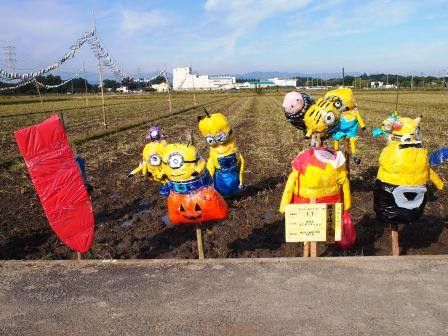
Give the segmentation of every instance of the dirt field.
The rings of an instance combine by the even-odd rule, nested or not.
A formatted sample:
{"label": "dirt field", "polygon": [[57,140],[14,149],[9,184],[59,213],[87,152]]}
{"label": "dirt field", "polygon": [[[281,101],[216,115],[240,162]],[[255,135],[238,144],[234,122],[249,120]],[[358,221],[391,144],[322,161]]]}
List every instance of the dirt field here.
{"label": "dirt field", "polygon": [[[128,180],[126,174],[138,164],[148,127],[153,121],[162,127],[169,141],[175,142],[188,130],[195,131],[198,146],[206,158],[208,151],[197,130],[197,115],[203,112],[198,108],[194,108],[191,94],[173,95],[174,116],[169,114],[166,96],[157,95],[108,97],[108,113],[111,129],[126,125],[123,130],[117,130],[107,135],[92,136],[101,130],[101,110],[98,99],[89,101],[90,107],[86,109],[84,97],[47,98],[43,107],[37,98],[0,99],[1,153],[3,158],[18,156],[18,149],[11,135],[13,130],[44,120],[52,112],[64,111],[69,134],[77,144],[77,152],[87,160],[87,168],[91,183],[95,188],[91,196],[96,217],[95,226],[95,241],[85,258],[197,258],[194,229],[189,226],[172,226],[165,224],[166,200],[158,195],[158,186],[138,176]],[[281,106],[284,92],[271,92],[259,96],[251,93],[235,94],[198,94],[198,104],[206,103],[210,112],[220,111],[227,115],[232,123],[240,149],[247,162],[246,175],[248,188],[239,197],[229,200],[230,214],[227,220],[205,225],[206,258],[242,257],[284,257],[301,255],[301,245],[284,242],[284,219],[277,211],[285,181],[290,171],[290,162],[300,151],[308,146],[302,135],[286,122]],[[0,178],[0,259],[71,259],[74,254],[58,241],[48,224],[23,161],[17,160],[3,165]],[[359,137],[358,146],[362,163],[357,166],[351,162],[353,208],[351,212],[357,231],[357,243],[352,249],[344,251],[332,245],[321,244],[318,252],[322,256],[357,255],[390,255],[390,228],[374,219],[371,190],[378,166],[378,156],[386,141],[372,138],[370,131],[395,109],[395,92],[360,91],[355,93],[359,107],[369,129]],[[448,197],[446,191],[436,192],[430,187],[430,198],[424,216],[417,222],[400,227],[401,254],[444,254],[448,252]],[[425,145],[431,152],[446,145],[448,125],[447,111],[448,93],[443,91],[405,92],[400,93],[399,111],[402,115],[411,116],[424,115],[422,129]],[[446,184],[448,173],[448,163],[435,168]],[[322,92],[312,92],[317,99]]]}

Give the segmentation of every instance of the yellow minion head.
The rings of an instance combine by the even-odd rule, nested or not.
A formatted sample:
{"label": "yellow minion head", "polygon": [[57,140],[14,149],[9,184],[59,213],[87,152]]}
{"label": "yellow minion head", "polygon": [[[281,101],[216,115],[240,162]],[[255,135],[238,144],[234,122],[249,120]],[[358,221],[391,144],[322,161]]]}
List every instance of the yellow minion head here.
{"label": "yellow minion head", "polygon": [[142,155],[143,159],[143,167],[142,174],[145,175],[150,174],[154,180],[159,181],[163,180],[162,175],[163,175],[162,164],[162,157],[164,152],[167,145],[165,139],[160,141],[150,142],[144,147]]}
{"label": "yellow minion head", "polygon": [[340,112],[344,107],[342,100],[338,96],[333,95],[319,98],[316,103],[309,108],[306,112],[304,116],[304,120],[307,130],[306,137],[310,138],[313,133],[324,133],[329,130],[336,126],[339,122],[340,118]]}
{"label": "yellow minion head", "polygon": [[327,92],[324,97],[325,98],[336,97],[342,101],[342,105],[340,109],[341,113],[346,110],[351,110],[355,108],[356,107],[356,103],[352,90],[349,88],[338,88],[340,89],[335,89]]}
{"label": "yellow minion head", "polygon": [[193,145],[176,143],[167,145],[164,151],[162,159],[163,163],[163,171],[167,178],[172,181],[177,182],[187,181],[193,179],[204,171],[206,165],[205,161],[198,152],[197,148]]}
{"label": "yellow minion head", "polygon": [[421,120],[421,116],[413,119],[406,117],[398,117],[397,121],[395,122],[392,130],[393,140],[403,142],[401,143],[416,141],[421,141],[420,127],[419,124]]}
{"label": "yellow minion head", "polygon": [[213,147],[225,144],[235,139],[234,138],[233,132],[226,117],[221,113],[208,114],[206,110],[206,117],[202,116],[198,117],[199,121],[198,126],[201,134],[205,139],[208,145]]}

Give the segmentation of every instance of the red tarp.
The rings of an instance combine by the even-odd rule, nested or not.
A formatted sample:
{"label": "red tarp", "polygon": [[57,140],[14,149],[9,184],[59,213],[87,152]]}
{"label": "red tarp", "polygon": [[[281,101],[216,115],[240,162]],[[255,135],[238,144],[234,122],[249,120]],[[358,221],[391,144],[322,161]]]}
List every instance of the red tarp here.
{"label": "red tarp", "polygon": [[82,253],[89,249],[93,240],[94,232],[93,226],[94,218],[89,196],[83,182],[80,171],[77,165],[63,126],[58,116],[54,115],[41,123],[14,132],[20,151],[24,158],[34,185],[51,226],[54,231],[63,242],[71,248]]}

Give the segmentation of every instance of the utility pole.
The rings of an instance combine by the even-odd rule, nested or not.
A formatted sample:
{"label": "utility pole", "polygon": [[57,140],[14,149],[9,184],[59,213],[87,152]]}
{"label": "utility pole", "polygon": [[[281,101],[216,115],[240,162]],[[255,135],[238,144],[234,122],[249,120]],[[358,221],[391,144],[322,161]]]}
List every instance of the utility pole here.
{"label": "utility pole", "polygon": [[100,57],[99,43],[96,28],[94,11],[92,11],[93,21],[93,33],[96,41],[97,55],[99,74],[100,82],[100,86],[102,101],[103,124],[106,129],[107,129],[106,111],[105,104],[104,96],[103,79],[103,75],[101,62]]}
{"label": "utility pole", "polygon": [[344,87],[345,85],[345,70],[343,66],[342,70],[343,80],[342,86]]}
{"label": "utility pole", "polygon": [[411,75],[411,90],[413,87],[413,72]]}

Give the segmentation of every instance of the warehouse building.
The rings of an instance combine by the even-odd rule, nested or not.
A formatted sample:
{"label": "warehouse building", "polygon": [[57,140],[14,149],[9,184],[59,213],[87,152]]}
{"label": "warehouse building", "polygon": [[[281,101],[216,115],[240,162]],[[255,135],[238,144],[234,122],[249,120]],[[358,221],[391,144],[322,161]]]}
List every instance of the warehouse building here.
{"label": "warehouse building", "polygon": [[207,75],[197,75],[193,74],[190,67],[180,67],[173,69],[173,90],[227,90],[235,88],[236,81],[236,77],[226,76],[214,76],[210,77]]}

